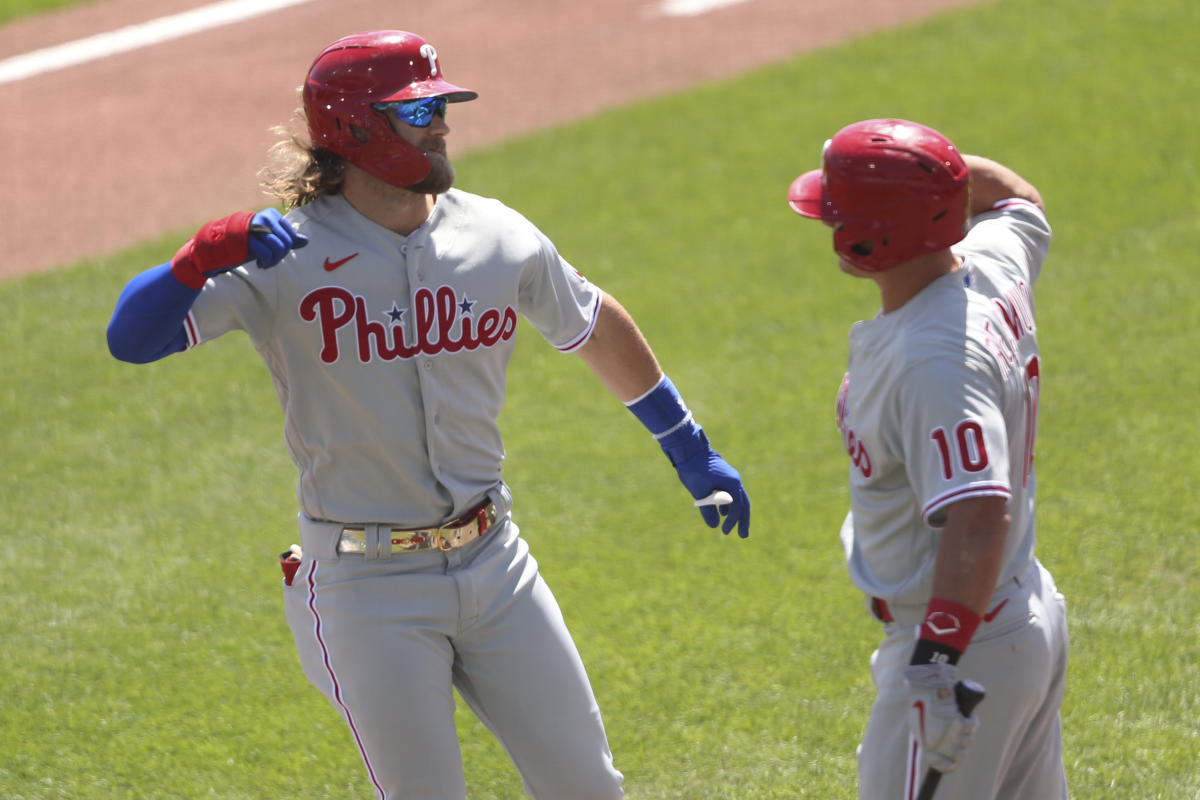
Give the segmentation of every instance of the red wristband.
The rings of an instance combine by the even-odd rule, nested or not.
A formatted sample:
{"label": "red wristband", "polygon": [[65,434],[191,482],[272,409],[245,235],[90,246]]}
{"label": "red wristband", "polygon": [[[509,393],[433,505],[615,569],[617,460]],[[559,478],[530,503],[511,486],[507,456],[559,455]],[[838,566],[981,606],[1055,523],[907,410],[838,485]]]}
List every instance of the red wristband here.
{"label": "red wristband", "polygon": [[207,279],[205,273],[235,266],[247,260],[249,255],[249,229],[254,213],[247,210],[207,223],[177,251],[171,266],[172,272],[180,283],[192,289],[202,289]]}
{"label": "red wristband", "polygon": [[931,599],[927,607],[927,613],[920,627],[918,637],[951,648],[961,653],[965,651],[981,620],[980,615],[966,607],[944,599],[935,597]]}

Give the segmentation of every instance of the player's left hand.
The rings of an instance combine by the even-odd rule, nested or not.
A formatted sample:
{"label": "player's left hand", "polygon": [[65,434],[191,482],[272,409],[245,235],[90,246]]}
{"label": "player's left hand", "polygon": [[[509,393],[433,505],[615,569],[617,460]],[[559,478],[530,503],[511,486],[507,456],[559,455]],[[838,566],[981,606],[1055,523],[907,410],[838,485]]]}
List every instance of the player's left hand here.
{"label": "player's left hand", "polygon": [[701,506],[699,510],[708,527],[717,528],[722,514],[725,518],[721,531],[728,535],[736,525],[740,538],[749,538],[750,503],[738,471],[712,449],[706,436],[697,424],[690,428],[664,438],[660,443],[677,471],[679,478],[695,499],[701,499],[718,490],[727,491],[732,497],[732,503],[720,506]]}
{"label": "player's left hand", "polygon": [[966,752],[979,726],[979,720],[975,715],[965,716],[960,712],[955,694],[956,666],[944,663],[909,665],[904,672],[910,700],[909,711],[910,732],[920,742],[928,765],[941,772],[952,772]]}
{"label": "player's left hand", "polygon": [[303,247],[308,244],[308,239],[294,229],[278,210],[270,207],[254,215],[251,221],[248,242],[250,258],[255,259],[258,267],[264,269],[276,266],[290,250]]}

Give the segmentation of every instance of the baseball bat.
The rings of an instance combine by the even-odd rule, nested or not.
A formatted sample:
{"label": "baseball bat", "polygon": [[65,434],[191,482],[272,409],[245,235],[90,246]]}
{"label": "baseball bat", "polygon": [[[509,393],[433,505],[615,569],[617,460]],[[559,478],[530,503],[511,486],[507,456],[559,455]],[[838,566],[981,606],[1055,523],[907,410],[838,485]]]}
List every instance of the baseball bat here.
{"label": "baseball bat", "polygon": [[[985,696],[985,689],[979,684],[970,680],[961,680],[955,684],[955,697],[957,706],[962,716],[969,717],[974,709]],[[923,779],[916,800],[932,800],[933,796],[942,777],[943,773],[929,767]]]}

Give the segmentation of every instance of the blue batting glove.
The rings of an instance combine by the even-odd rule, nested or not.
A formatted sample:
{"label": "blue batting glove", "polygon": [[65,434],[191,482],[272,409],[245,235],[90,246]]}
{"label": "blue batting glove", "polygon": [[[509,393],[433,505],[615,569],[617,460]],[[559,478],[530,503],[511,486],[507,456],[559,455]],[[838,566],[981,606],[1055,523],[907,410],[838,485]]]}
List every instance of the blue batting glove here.
{"label": "blue batting glove", "polygon": [[251,221],[249,241],[249,256],[255,259],[258,267],[263,269],[276,266],[290,250],[303,247],[308,244],[308,238],[297,232],[283,217],[279,211],[273,208],[269,208],[255,214]]}
{"label": "blue batting glove", "polygon": [[715,491],[724,490],[732,496],[732,503],[720,506],[701,506],[699,510],[708,527],[717,528],[721,515],[726,516],[721,530],[727,535],[737,525],[739,538],[749,538],[750,502],[739,473],[710,446],[707,436],[697,423],[690,421],[680,429],[660,439],[659,443],[676,470],[681,481],[695,499],[705,498]]}
{"label": "blue batting glove", "polygon": [[626,406],[652,434],[678,473],[680,480],[696,500],[706,499],[716,491],[725,491],[733,498],[730,503],[717,506],[707,504],[698,506],[702,517],[709,527],[718,527],[722,513],[726,518],[722,529],[726,535],[737,525],[740,538],[749,537],[750,504],[738,472],[712,449],[704,432],[694,418],[671,380],[664,374],[657,384],[642,395],[626,402]]}

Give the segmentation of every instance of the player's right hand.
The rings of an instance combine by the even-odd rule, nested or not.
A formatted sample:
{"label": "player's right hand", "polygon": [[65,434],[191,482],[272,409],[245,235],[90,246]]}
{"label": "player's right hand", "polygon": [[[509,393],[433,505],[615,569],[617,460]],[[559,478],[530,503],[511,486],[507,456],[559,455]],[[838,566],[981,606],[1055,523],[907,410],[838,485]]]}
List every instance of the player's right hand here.
{"label": "player's right hand", "polygon": [[979,720],[975,715],[963,716],[960,712],[955,695],[956,666],[944,663],[909,665],[904,672],[910,700],[908,713],[910,732],[921,745],[927,765],[941,772],[952,772],[965,754],[979,726]]}
{"label": "player's right hand", "polygon": [[290,250],[303,247],[308,244],[308,239],[293,228],[275,208],[269,208],[255,214],[250,223],[248,244],[249,256],[255,260],[258,267],[263,269],[276,266]]}

